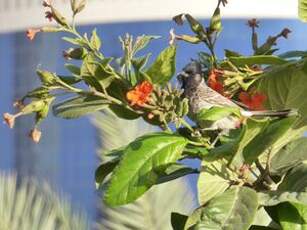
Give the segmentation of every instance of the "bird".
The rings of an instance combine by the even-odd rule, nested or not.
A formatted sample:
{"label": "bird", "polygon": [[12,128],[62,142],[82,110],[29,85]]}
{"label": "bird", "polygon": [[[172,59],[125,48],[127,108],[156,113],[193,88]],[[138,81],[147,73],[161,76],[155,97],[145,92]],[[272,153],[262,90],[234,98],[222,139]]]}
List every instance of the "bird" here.
{"label": "bird", "polygon": [[235,103],[230,99],[222,95],[216,91],[212,89],[207,85],[203,76],[202,65],[197,61],[193,60],[184,67],[182,71],[177,76],[178,81],[180,82],[183,89],[183,96],[188,99],[189,103],[189,116],[204,130],[216,130],[221,131],[222,134],[228,134],[230,130],[238,128],[241,124],[242,118],[239,117],[232,114],[215,121],[197,121],[197,115],[201,110],[205,109],[209,109],[213,107],[231,107],[238,108],[242,116],[247,118],[256,116],[267,117],[265,116],[274,117],[283,117],[292,115],[296,114],[296,111],[292,109],[276,110],[252,111],[247,110],[241,107]]}

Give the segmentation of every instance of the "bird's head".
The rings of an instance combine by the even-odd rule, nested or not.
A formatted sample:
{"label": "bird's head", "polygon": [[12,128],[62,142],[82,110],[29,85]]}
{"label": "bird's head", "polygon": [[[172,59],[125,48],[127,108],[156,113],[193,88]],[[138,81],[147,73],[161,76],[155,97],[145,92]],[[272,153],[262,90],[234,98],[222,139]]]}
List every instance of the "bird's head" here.
{"label": "bird's head", "polygon": [[196,61],[193,61],[191,62],[183,68],[182,72],[180,72],[177,76],[178,81],[181,83],[183,89],[187,88],[188,87],[196,87],[200,84],[204,82],[204,79],[202,75],[202,68],[200,63]]}

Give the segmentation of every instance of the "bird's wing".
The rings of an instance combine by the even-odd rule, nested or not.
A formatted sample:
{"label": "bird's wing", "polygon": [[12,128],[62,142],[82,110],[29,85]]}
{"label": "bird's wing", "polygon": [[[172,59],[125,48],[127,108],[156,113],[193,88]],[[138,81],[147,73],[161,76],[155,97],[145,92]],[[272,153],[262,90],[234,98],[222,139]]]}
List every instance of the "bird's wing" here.
{"label": "bird's wing", "polygon": [[203,90],[201,90],[198,92],[202,95],[198,95],[209,103],[216,106],[236,107],[240,108],[240,107],[229,99],[220,94],[214,90],[207,86],[203,86]]}

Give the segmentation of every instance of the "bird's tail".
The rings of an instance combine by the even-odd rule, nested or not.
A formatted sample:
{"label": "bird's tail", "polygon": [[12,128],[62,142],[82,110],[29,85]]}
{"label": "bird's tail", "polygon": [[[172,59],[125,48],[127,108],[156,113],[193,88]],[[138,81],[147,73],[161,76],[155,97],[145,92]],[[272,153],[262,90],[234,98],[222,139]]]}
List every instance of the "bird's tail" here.
{"label": "bird's tail", "polygon": [[281,117],[296,116],[298,115],[298,111],[295,109],[285,109],[283,110],[272,110],[254,111],[241,111],[241,113],[243,116],[250,117],[263,117],[267,116],[272,117]]}

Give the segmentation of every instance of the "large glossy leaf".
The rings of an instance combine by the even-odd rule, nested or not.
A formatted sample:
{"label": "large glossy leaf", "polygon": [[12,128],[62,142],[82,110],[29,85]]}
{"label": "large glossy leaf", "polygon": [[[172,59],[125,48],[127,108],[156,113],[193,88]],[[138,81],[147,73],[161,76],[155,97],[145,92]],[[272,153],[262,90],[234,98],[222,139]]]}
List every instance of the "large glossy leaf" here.
{"label": "large glossy leaf", "polygon": [[[259,208],[258,209],[256,215],[253,222],[253,226],[248,230],[254,229],[252,230],[260,229],[265,229],[265,227],[271,226],[273,221],[272,219],[263,207]],[[261,228],[262,227],[264,228]]]}
{"label": "large glossy leaf", "polygon": [[307,97],[307,60],[301,60],[303,61],[295,62],[291,63],[272,68],[272,70],[263,75],[259,81],[257,86],[259,91],[267,95],[266,106],[269,109],[286,109],[293,108],[298,109],[299,115],[300,113],[300,118],[294,128],[299,128],[303,127],[307,125],[307,103],[304,102]]}
{"label": "large glossy leaf", "polygon": [[298,0],[298,13],[299,17],[303,22],[307,22],[307,0]]}
{"label": "large glossy leaf", "polygon": [[[170,217],[172,212],[185,213],[190,213],[196,205],[196,200],[195,195],[190,187],[190,183],[184,178],[152,187],[146,194],[136,201],[127,205],[116,207],[109,207],[100,202],[100,210],[98,219],[99,225],[97,229],[117,230],[126,229],[152,229],[167,230],[171,229]],[[98,129],[101,142],[101,148],[98,153],[103,162],[108,162],[110,157],[119,157],[123,153],[118,153],[118,149],[111,151],[105,151],[123,146],[146,133],[155,131],[155,128],[147,124],[140,119],[127,122],[117,117],[107,110],[105,113],[96,113],[94,123]],[[163,209],[163,215],[160,214]]]}
{"label": "large glossy leaf", "polygon": [[116,158],[109,161],[103,163],[97,168],[95,172],[95,176],[96,188],[100,188],[102,185],[105,179],[114,169],[118,164],[120,162],[120,158]]}
{"label": "large glossy leaf", "polygon": [[166,133],[153,133],[139,138],[132,142],[128,146],[124,151],[124,155],[120,163],[114,171],[108,188],[105,195],[105,200],[107,204],[112,206],[126,204],[135,200],[143,194],[158,181],[159,176],[164,170],[168,164],[176,162],[180,157],[184,148],[187,143],[186,139],[180,136]]}
{"label": "large glossy leaf", "polygon": [[197,120],[199,121],[203,120],[210,121],[215,121],[223,118],[233,114],[238,116],[239,118],[240,114],[240,110],[236,107],[213,107],[209,109],[202,109],[197,115]]}
{"label": "large glossy leaf", "polygon": [[161,174],[160,174],[158,179],[157,184],[159,184],[174,180],[187,175],[191,174],[195,174],[199,173],[198,169],[191,168],[182,164],[178,163],[172,163],[174,164],[170,164],[170,166],[167,166],[166,170]]}
{"label": "large glossy leaf", "polygon": [[287,202],[279,205],[277,211],[278,218],[283,230],[306,230],[307,228],[307,205],[305,205],[294,203]]}
{"label": "large glossy leaf", "polygon": [[278,189],[282,191],[286,191],[303,192],[307,192],[307,163],[302,163],[302,164],[292,169],[288,175],[287,174],[283,181],[279,186]]}
{"label": "large glossy leaf", "polygon": [[237,169],[242,166],[245,162],[245,160],[243,154],[246,146],[264,129],[268,125],[269,121],[268,119],[257,120],[255,119],[248,119],[245,124],[243,128],[245,129],[245,131],[237,145],[236,150],[233,154],[234,154],[231,161],[231,165],[232,167]]}
{"label": "large glossy leaf", "polygon": [[285,173],[290,169],[300,164],[302,161],[307,160],[307,137],[303,137],[298,139],[291,142],[278,151],[272,158],[270,162],[270,173],[273,175],[278,175],[282,176]]}
{"label": "large glossy leaf", "polygon": [[93,96],[77,96],[79,97],[72,98],[57,104],[53,106],[53,112],[55,116],[58,116],[66,119],[70,119],[77,118],[86,114],[96,112],[94,111],[99,111],[108,107],[108,101],[105,100],[99,97]]}
{"label": "large glossy leaf", "polygon": [[229,230],[233,229],[240,230],[247,230],[252,224],[256,214],[258,205],[258,200],[256,191],[246,187],[241,187],[237,186],[228,190],[222,194],[214,198],[205,206],[201,210],[200,220],[196,223],[195,229],[199,229],[222,230],[220,229]]}
{"label": "large glossy leaf", "polygon": [[259,204],[265,206],[274,206],[280,203],[287,202],[292,202],[299,203],[307,205],[307,192],[297,192],[279,191],[270,191],[266,192],[259,192],[258,194]]}
{"label": "large glossy leaf", "polygon": [[259,156],[272,147],[272,145],[278,141],[278,139],[284,136],[294,123],[297,120],[296,117],[288,117],[290,118],[286,118],[272,122],[259,134],[245,147],[243,151],[243,155],[245,160],[245,162],[250,164],[254,162]]}
{"label": "large glossy leaf", "polygon": [[170,46],[163,50],[154,62],[149,68],[146,72],[146,73],[154,84],[164,85],[171,79],[175,72],[176,52],[176,47],[174,46]]}
{"label": "large glossy leaf", "polygon": [[232,179],[233,179],[231,171],[228,168],[227,170],[227,166],[223,161],[219,160],[221,161],[210,162],[202,161],[201,170],[201,172],[199,176],[197,185],[198,197],[200,205],[204,205],[214,197],[222,193],[230,186],[231,180]]}

